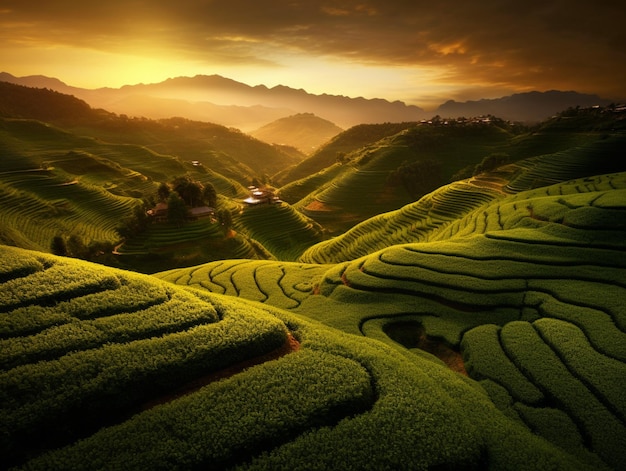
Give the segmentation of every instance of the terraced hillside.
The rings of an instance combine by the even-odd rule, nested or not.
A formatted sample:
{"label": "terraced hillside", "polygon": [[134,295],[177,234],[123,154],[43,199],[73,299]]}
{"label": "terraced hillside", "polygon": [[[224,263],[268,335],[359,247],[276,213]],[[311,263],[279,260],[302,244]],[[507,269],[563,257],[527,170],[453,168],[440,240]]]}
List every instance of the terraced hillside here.
{"label": "terraced hillside", "polygon": [[[158,154],[144,147],[135,145],[104,142],[95,138],[81,136],[42,122],[33,120],[0,118],[0,202],[0,242],[48,252],[52,239],[59,235],[72,235],[88,243],[105,243],[111,246],[121,241],[116,229],[124,219],[132,216],[136,207],[155,195],[159,182],[171,181],[177,175],[188,175],[195,180],[214,186],[228,207],[229,198],[242,198],[247,192],[242,185],[201,166],[196,166],[169,155]],[[178,244],[184,242],[198,232],[192,229],[179,232]],[[203,257],[201,261],[215,259]]]}
{"label": "terraced hillside", "polygon": [[92,109],[83,101],[71,96],[45,89],[31,88],[0,81],[0,116],[6,118],[30,119],[43,121],[62,128],[75,134],[94,137],[103,141],[147,148],[156,154],[176,156],[183,161],[198,161],[217,174],[247,186],[250,179],[266,174],[270,175],[299,162],[301,158],[253,138],[235,129],[211,123],[195,121],[182,118],[174,118],[155,120],[119,115],[100,109]]}
{"label": "terraced hillside", "polygon": [[[275,183],[283,187],[292,182],[305,178],[326,168],[337,162],[338,158],[344,157],[352,152],[382,139],[394,135],[418,123],[386,123],[384,124],[360,124],[347,129],[331,139],[319,149],[296,165],[277,173],[273,178]],[[289,202],[295,202],[303,196],[294,200],[288,199]]]}
{"label": "terraced hillside", "polygon": [[[626,407],[622,390],[626,375],[626,256],[626,172],[584,178],[526,191],[489,201],[457,221],[442,228],[430,242],[395,245],[360,258],[336,264],[316,264],[273,262],[218,262],[186,270],[171,271],[158,275],[163,279],[276,306],[349,333],[371,337],[423,357],[425,347],[482,385],[496,406],[511,419],[581,459],[600,460],[612,469],[622,469],[626,456]],[[464,368],[459,368],[460,356],[465,360]]]}
{"label": "terraced hillside", "polygon": [[497,409],[478,384],[450,370],[433,357],[400,350],[360,336],[350,335],[276,308],[162,282],[157,279],[74,260],[8,247],[0,247],[0,365],[0,445],[4,466],[19,469],[258,469],[426,469],[437,467],[475,469],[601,469],[605,466],[594,453],[570,453],[531,433],[526,427]]}
{"label": "terraced hillside", "polygon": [[[333,263],[350,260],[369,254],[394,244],[422,242],[451,236],[447,226],[487,204],[505,199],[519,192],[591,175],[622,171],[626,169],[623,150],[626,145],[626,136],[618,134],[612,137],[596,139],[588,143],[561,151],[520,160],[514,163],[444,186],[412,203],[404,206],[398,210],[380,214],[361,223],[337,237],[311,247],[300,257],[300,261],[318,263]],[[579,192],[577,185],[557,186],[553,191]],[[476,217],[470,216],[464,220],[470,227],[463,233],[468,234],[476,223]],[[605,183],[606,190],[612,188]]]}
{"label": "terraced hillside", "polygon": [[452,126],[420,124],[409,126],[396,134],[387,137],[347,154],[339,162],[316,173],[291,183],[280,189],[280,196],[293,204],[295,208],[324,226],[334,235],[339,235],[361,222],[379,214],[393,210],[415,201],[453,179],[453,176],[469,166],[473,168],[482,159],[491,154],[502,153],[512,154],[514,135],[505,124],[480,124],[473,125],[459,124]]}
{"label": "terraced hillside", "polygon": [[320,225],[296,211],[289,205],[281,202],[276,204],[263,204],[244,208],[235,221],[235,226],[246,233],[250,237],[260,242],[272,255],[280,260],[296,260],[302,253],[306,249],[317,242],[323,240],[323,230]]}
{"label": "terraced hillside", "polygon": [[[370,128],[355,127],[339,135],[319,152],[297,166],[300,178],[288,179],[279,173],[276,181],[285,182],[279,191],[282,198],[304,214],[320,223],[334,236],[339,236],[359,223],[379,214],[397,209],[414,202],[438,187],[473,175],[478,166],[491,158],[500,157],[511,163],[524,159],[553,154],[557,160],[559,153],[566,157],[581,152],[599,155],[602,144],[593,149],[596,142],[606,140],[619,141],[610,152],[618,155],[623,145],[625,120],[623,115],[607,109],[589,109],[566,112],[531,129],[527,129],[493,117],[488,120],[439,121],[435,123],[403,123]],[[623,170],[625,167],[591,169],[588,163],[584,170],[594,174]],[[390,133],[371,141],[366,141],[367,129],[376,137],[385,129]],[[350,148],[348,144],[360,136],[365,143],[360,147]],[[535,186],[545,185],[558,180],[543,181],[535,175]],[[347,150],[341,151],[343,142]]]}

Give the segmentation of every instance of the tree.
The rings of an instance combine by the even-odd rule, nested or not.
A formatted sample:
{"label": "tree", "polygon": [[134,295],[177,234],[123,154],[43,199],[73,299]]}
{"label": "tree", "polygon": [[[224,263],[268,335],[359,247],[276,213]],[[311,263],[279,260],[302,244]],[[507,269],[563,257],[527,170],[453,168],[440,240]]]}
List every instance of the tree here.
{"label": "tree", "polygon": [[416,199],[434,190],[443,184],[442,170],[442,166],[440,162],[429,159],[412,162],[405,162],[389,175],[389,183],[393,185],[402,185],[409,195],[414,199]]}
{"label": "tree", "polygon": [[67,247],[68,255],[72,257],[76,258],[87,259],[87,248],[84,242],[81,237],[76,234],[71,234],[66,243]]}
{"label": "tree", "polygon": [[168,208],[168,213],[167,217],[169,222],[175,224],[179,226],[186,220],[188,212],[187,207],[182,199],[176,191],[172,191],[167,200]]}
{"label": "tree", "polygon": [[492,153],[484,158],[480,163],[475,166],[473,175],[476,175],[496,169],[498,167],[503,165],[508,162],[509,156],[505,153]]}
{"label": "tree", "polygon": [[56,255],[63,256],[67,256],[68,254],[67,246],[64,238],[60,234],[53,237],[51,244],[51,252]]}
{"label": "tree", "polygon": [[230,230],[232,226],[232,216],[231,212],[225,209],[221,210],[217,213],[217,214],[219,222],[222,226],[224,233],[228,233]]}
{"label": "tree", "polygon": [[194,181],[189,176],[182,176],[176,178],[173,183],[173,189],[189,207],[194,207],[198,206],[202,199],[202,193],[203,187],[201,183]]}
{"label": "tree", "polygon": [[139,204],[134,207],[132,216],[129,216],[122,219],[120,226],[116,227],[116,231],[120,237],[127,239],[137,235],[144,231],[147,227],[150,221],[150,219],[146,213],[146,201],[143,205]]}
{"label": "tree", "polygon": [[171,191],[169,186],[165,183],[161,183],[158,188],[157,190],[157,194],[159,201],[165,201],[167,200],[169,196]]}
{"label": "tree", "polygon": [[215,188],[211,183],[207,183],[204,187],[202,191],[202,196],[208,206],[215,208],[217,205],[217,192]]}

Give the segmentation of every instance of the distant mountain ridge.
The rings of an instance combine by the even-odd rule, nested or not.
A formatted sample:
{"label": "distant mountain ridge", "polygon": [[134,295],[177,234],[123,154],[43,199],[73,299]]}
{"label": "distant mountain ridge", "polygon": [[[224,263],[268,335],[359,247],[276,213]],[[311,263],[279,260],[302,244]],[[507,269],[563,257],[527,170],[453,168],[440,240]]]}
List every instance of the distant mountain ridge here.
{"label": "distant mountain ridge", "polygon": [[10,82],[31,87],[46,88],[73,95],[89,103],[92,107],[101,108],[117,113],[156,119],[177,116],[239,128],[244,131],[251,131],[278,119],[301,113],[312,113],[345,129],[358,124],[417,121],[437,115],[446,118],[479,116],[490,114],[510,121],[538,122],[570,107],[606,106],[612,101],[595,95],[583,94],[573,91],[538,91],[515,94],[499,98],[460,102],[449,100],[432,112],[428,112],[417,106],[398,101],[391,102],[380,98],[370,99],[325,94],[319,95],[281,85],[269,88],[264,85],[251,86],[219,75],[197,75],[193,77],[175,77],[158,83],[129,85],[118,88],[102,88],[91,90],[70,86],[57,79],[40,75],[17,77],[5,72],[0,72],[0,81]]}
{"label": "distant mountain ridge", "polygon": [[439,106],[435,113],[443,117],[449,117],[493,115],[506,120],[528,122],[535,122],[544,120],[567,108],[579,106],[581,107],[604,106],[611,104],[611,100],[602,99],[598,95],[584,94],[573,91],[562,91],[553,90],[540,93],[536,91],[516,94],[496,99],[483,99],[475,101],[458,102],[450,100]]}
{"label": "distant mountain ridge", "polygon": [[[391,102],[383,99],[370,99],[331,95],[315,95],[302,90],[280,85],[270,88],[263,85],[251,86],[218,75],[171,78],[159,83],[149,84],[126,85],[118,89],[106,88],[91,90],[69,86],[59,80],[42,76],[17,77],[2,71],[0,80],[30,87],[46,88],[73,95],[89,103],[92,107],[101,108],[117,113],[158,119],[163,117],[180,116],[239,128],[245,131],[256,129],[280,118],[300,113],[312,113],[344,128],[363,123],[414,121],[426,117],[427,113],[421,108],[398,101]],[[180,112],[189,112],[189,107],[193,108],[192,116],[184,115]],[[139,99],[141,106],[136,106]]]}

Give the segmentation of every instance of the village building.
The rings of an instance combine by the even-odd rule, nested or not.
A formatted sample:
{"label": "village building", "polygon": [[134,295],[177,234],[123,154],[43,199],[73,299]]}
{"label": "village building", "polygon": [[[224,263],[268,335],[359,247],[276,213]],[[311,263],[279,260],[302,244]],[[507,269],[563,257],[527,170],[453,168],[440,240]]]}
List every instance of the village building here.
{"label": "village building", "polygon": [[258,188],[254,186],[247,187],[250,192],[249,196],[242,201],[249,205],[267,204],[271,204],[280,203],[281,201],[278,196],[276,196],[274,189],[266,187]]}

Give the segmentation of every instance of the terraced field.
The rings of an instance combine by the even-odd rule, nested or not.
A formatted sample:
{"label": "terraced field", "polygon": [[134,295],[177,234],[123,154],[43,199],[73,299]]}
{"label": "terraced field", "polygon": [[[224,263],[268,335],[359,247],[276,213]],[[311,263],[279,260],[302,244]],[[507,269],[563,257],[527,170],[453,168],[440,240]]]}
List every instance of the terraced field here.
{"label": "terraced field", "polygon": [[626,211],[626,172],[575,180],[495,199],[470,212],[464,206],[458,213],[468,215],[432,233],[430,242],[396,245],[344,263],[319,265],[276,262],[221,262],[157,275],[167,280],[276,306],[344,331],[377,339],[423,357],[419,344],[420,329],[456,354],[456,363],[462,354],[468,375],[483,385],[493,401],[506,415],[580,459],[600,460],[613,469],[620,469],[626,458],[626,409],[621,388],[626,380]]}
{"label": "terraced field", "polygon": [[185,469],[207,467],[218,469],[370,469],[374,470],[425,469],[437,466],[474,468],[595,469],[604,465],[595,455],[574,456],[540,438],[498,410],[480,386],[443,366],[433,357],[419,356],[358,336],[349,335],[270,306],[165,283],[155,278],[11,247],[0,247],[0,352],[0,445],[4,466],[19,469]]}
{"label": "terraced field", "polygon": [[250,237],[260,242],[268,251],[280,260],[296,260],[304,250],[323,239],[322,227],[314,221],[305,217],[290,206],[282,202],[277,204],[262,204],[244,208],[235,220],[235,227],[244,232]]}
{"label": "terraced field", "polygon": [[121,219],[131,214],[136,202],[134,198],[113,195],[99,187],[74,181],[66,181],[48,170],[36,170],[0,174],[0,220],[3,227],[9,228],[27,238],[29,246],[40,250],[47,251],[54,236],[61,234],[74,234],[86,241],[103,241],[112,242],[119,238],[115,230]]}
{"label": "terraced field", "polygon": [[[0,245],[0,261],[0,451],[3,469],[315,469],[412,470],[443,469],[626,470],[626,183],[625,138],[609,121],[606,135],[560,132],[542,126],[537,133],[514,139],[503,129],[456,129],[456,139],[440,139],[448,130],[413,128],[351,154],[347,161],[286,188],[299,203],[256,206],[239,212],[242,186],[203,168],[199,169],[142,147],[99,142],[34,121],[0,119]],[[121,248],[127,257],[149,257],[168,247],[182,260],[211,246],[229,259],[147,276],[46,254],[52,236],[70,231],[88,240],[112,240],[114,227],[129,213],[162,172],[166,180],[180,170],[227,189],[219,203],[233,215],[233,231],[205,219],[188,224],[183,232],[168,224],[156,225]],[[344,234],[323,242],[323,229],[296,210],[303,208],[342,227],[402,199],[383,177],[407,160],[438,155],[449,173],[466,162],[506,148],[513,150],[513,164],[444,186],[413,203],[363,221]]]}
{"label": "terraced field", "polygon": [[62,234],[73,234],[88,244],[93,241],[112,243],[120,241],[115,229],[123,219],[133,214],[133,208],[155,193],[159,182],[170,181],[176,175],[189,174],[200,181],[213,184],[227,197],[242,197],[247,193],[242,185],[204,168],[185,164],[175,157],[158,154],[148,148],[136,145],[109,143],[94,138],[84,137],[38,121],[0,118],[0,202],[0,242],[48,252],[52,238]]}
{"label": "terraced field", "polygon": [[[623,135],[595,141],[568,150],[521,160],[491,172],[478,175],[470,179],[443,186],[415,202],[404,206],[398,210],[380,214],[365,221],[337,237],[313,246],[302,254],[299,261],[311,263],[333,263],[351,260],[377,251],[394,244],[422,242],[449,238],[462,224],[467,225],[462,234],[468,234],[486,223],[472,213],[498,200],[504,200],[512,194],[540,187],[553,194],[587,191],[593,188],[579,190],[578,185],[594,185],[594,180],[583,181],[564,187],[550,185],[592,175],[601,175],[604,171],[619,172],[625,167],[622,151],[626,139]],[[600,183],[607,190],[612,188],[611,181]],[[525,192],[520,198],[529,198]],[[445,228],[454,222],[450,229]]]}
{"label": "terraced field", "polygon": [[[404,164],[411,164],[432,159],[440,164],[439,175],[429,175],[431,187],[423,190],[420,194],[426,193],[442,183],[470,162],[475,162],[497,148],[506,144],[509,134],[501,128],[488,127],[470,132],[463,127],[454,128],[434,127],[416,125],[346,155],[344,165],[335,165],[313,176],[291,183],[281,190],[281,194],[299,210],[328,228],[334,234],[340,234],[358,223],[376,215],[401,207],[414,199],[401,184],[393,184],[388,179]],[[310,189],[310,194],[303,195],[305,189]],[[463,152],[458,151],[462,144]],[[296,202],[295,197],[301,198]]]}

